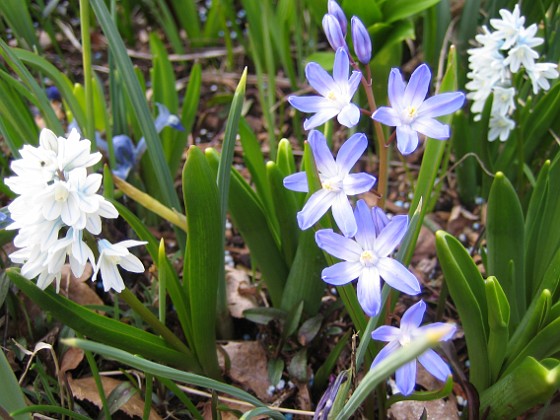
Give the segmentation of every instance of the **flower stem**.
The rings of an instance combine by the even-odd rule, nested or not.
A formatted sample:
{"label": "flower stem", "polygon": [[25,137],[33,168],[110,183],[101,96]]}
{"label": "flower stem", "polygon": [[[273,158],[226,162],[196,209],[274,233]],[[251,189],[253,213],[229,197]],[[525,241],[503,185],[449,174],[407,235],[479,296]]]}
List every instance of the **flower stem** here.
{"label": "flower stem", "polygon": [[92,82],[93,78],[91,60],[91,49],[90,26],[90,11],[89,0],[80,0],[80,19],[81,29],[82,51],[85,96],[86,126],[82,127],[83,133],[86,138],[91,139],[95,144],[95,121]]}
{"label": "flower stem", "polygon": [[[110,419],[111,415],[109,407],[101,379],[94,357],[90,351],[84,350],[85,355],[97,388],[98,394],[100,398],[103,412],[106,419]],[[78,338],[83,338],[82,334],[76,333]]]}

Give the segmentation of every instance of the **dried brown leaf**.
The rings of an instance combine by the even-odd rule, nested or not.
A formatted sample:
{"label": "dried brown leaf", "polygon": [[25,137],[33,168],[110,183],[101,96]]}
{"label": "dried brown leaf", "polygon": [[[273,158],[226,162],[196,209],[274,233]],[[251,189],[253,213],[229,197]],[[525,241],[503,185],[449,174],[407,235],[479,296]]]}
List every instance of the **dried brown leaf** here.
{"label": "dried brown leaf", "polygon": [[255,308],[258,306],[256,298],[251,292],[254,289],[250,283],[248,275],[243,271],[229,268],[226,273],[228,308],[232,316],[236,318],[244,318],[243,311],[247,309]]}

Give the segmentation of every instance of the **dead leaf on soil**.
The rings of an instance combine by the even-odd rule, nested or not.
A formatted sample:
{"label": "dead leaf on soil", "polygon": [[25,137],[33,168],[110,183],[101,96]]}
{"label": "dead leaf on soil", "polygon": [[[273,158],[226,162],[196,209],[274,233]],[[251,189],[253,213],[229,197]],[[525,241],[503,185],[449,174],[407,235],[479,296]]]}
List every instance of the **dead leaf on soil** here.
{"label": "dead leaf on soil", "polygon": [[244,318],[243,311],[247,309],[255,308],[258,306],[256,298],[252,292],[254,288],[251,284],[248,276],[244,271],[230,268],[228,268],[226,272],[227,294],[228,307],[232,316],[236,318]]}
{"label": "dead leaf on soil", "polygon": [[84,272],[80,278],[76,278],[72,273],[69,264],[65,264],[62,268],[61,272],[62,272],[60,288],[60,292],[69,299],[81,305],[103,305],[103,302],[91,287],[87,281],[88,281],[92,274],[92,269],[90,264],[88,263]]}
{"label": "dead leaf on soil", "polygon": [[[101,408],[101,400],[98,393],[94,378],[92,377],[87,377],[83,378],[77,379],[68,378],[69,384],[74,397],[81,400],[87,400]],[[144,402],[137,393],[135,394],[124,404],[118,409],[131,416],[143,417]],[[119,385],[124,382],[122,381],[107,377],[101,377],[103,388],[106,395],[107,396]],[[160,420],[161,418],[152,407],[149,418],[151,420]]]}
{"label": "dead leaf on soil", "polygon": [[[267,361],[266,354],[260,343],[255,341],[246,341],[242,342],[229,342],[221,347],[227,353],[230,361],[228,376],[234,381],[255,393],[258,398],[262,401],[268,401],[272,398],[267,394],[267,390],[270,385],[268,377]],[[224,355],[218,351],[218,358],[221,368],[225,369]]]}
{"label": "dead leaf on soil", "polygon": [[[232,410],[236,410],[242,413],[244,413],[251,410],[252,408],[245,405],[240,404],[236,404],[232,402],[219,401],[219,406],[226,406]],[[212,401],[205,401],[199,409],[201,413],[204,420],[213,420],[212,413]],[[239,417],[232,412],[227,411],[223,410],[219,410],[220,415],[222,420],[238,420]],[[267,416],[256,416],[251,418],[253,419],[260,420],[269,418]]]}
{"label": "dead leaf on soil", "polygon": [[59,375],[61,379],[65,377],[66,372],[73,370],[80,364],[84,357],[84,351],[79,348],[70,347],[64,354],[62,358],[60,368]]}

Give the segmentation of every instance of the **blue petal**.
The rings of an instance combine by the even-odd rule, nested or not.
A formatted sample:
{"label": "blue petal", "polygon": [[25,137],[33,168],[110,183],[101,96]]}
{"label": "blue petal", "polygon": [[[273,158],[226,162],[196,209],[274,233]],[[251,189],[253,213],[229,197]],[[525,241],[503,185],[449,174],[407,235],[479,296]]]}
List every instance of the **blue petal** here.
{"label": "blue petal", "polygon": [[400,392],[405,396],[411,395],[414,390],[415,385],[416,381],[416,372],[417,368],[416,364],[416,360],[407,363],[396,370],[396,384]]}
{"label": "blue petal", "polygon": [[348,174],[367,148],[367,137],[362,133],[356,133],[350,137],[347,141],[343,143],[338,152],[336,159],[336,163],[341,174]]}
{"label": "blue petal", "polygon": [[314,62],[310,62],[306,67],[305,71],[309,84],[321,95],[326,97],[333,90],[334,82],[331,76],[318,64]]}
{"label": "blue petal", "polygon": [[371,333],[372,339],[379,341],[389,342],[397,340],[400,336],[400,330],[399,328],[387,325],[382,325]]}
{"label": "blue petal", "polygon": [[336,195],[333,201],[332,206],[332,211],[333,217],[337,225],[343,234],[347,237],[352,237],[355,235],[357,228],[353,213],[352,208],[346,195],[344,191],[339,191]]}
{"label": "blue petal", "polygon": [[346,35],[347,29],[347,20],[345,15],[342,9],[338,4],[337,2],[333,0],[329,0],[328,3],[328,13],[334,16],[337,20],[338,21],[341,28],[344,36]]}
{"label": "blue petal", "polygon": [[359,262],[360,257],[362,250],[360,246],[353,240],[336,233],[334,233],[332,229],[322,229],[316,232],[315,237],[318,247],[337,258],[352,262]]}
{"label": "blue petal", "polygon": [[318,112],[325,109],[326,101],[324,97],[316,95],[310,96],[292,96],[288,97],[288,101],[293,107],[302,112],[311,113]]}
{"label": "blue petal", "polygon": [[345,177],[343,183],[343,190],[346,195],[354,195],[363,193],[368,191],[372,188],[376,181],[376,179],[374,176],[364,172],[359,172],[361,173],[350,174]]}
{"label": "blue petal", "polygon": [[403,315],[401,319],[401,330],[410,331],[415,331],[420,325],[422,321],[426,308],[425,303],[421,300],[415,304],[410,307]]}
{"label": "blue petal", "polygon": [[351,98],[354,95],[361,81],[362,77],[362,73],[359,71],[353,71],[348,81],[347,80],[348,88],[348,94]]}
{"label": "blue petal", "polygon": [[300,229],[305,230],[315,224],[328,210],[331,206],[336,194],[335,193],[322,189],[313,194],[309,199],[301,211],[297,215],[298,222]]}
{"label": "blue petal", "polygon": [[407,155],[415,151],[418,145],[419,141],[417,132],[412,130],[408,125],[397,126],[396,132],[397,144],[398,149],[402,155]]}
{"label": "blue petal", "polygon": [[312,151],[316,166],[320,174],[330,178],[338,175],[338,168],[330,150],[324,136],[320,131],[314,130],[310,132],[307,140]]}
{"label": "blue petal", "polygon": [[437,117],[453,113],[462,107],[465,101],[465,95],[461,92],[448,92],[436,95],[429,98],[422,104],[418,110],[418,118],[423,117]]}
{"label": "blue petal", "polygon": [[451,376],[451,371],[449,367],[439,355],[432,349],[428,349],[427,351],[418,357],[418,361],[422,364],[427,371],[442,382],[445,382],[450,374]]}
{"label": "blue petal", "polygon": [[307,177],[305,172],[299,172],[285,177],[283,181],[284,187],[290,190],[300,192],[308,192],[308,186]]}
{"label": "blue petal", "polygon": [[343,107],[338,114],[337,121],[342,125],[349,128],[353,127],[359,122],[360,116],[360,111],[358,107],[353,103],[349,103],[349,104]]}
{"label": "blue petal", "polygon": [[380,258],[376,266],[381,277],[387,283],[393,288],[410,295],[415,295],[419,294],[421,290],[420,285],[415,275],[413,274],[398,261],[387,257]]}
{"label": "blue petal", "polygon": [[369,208],[364,200],[359,200],[354,211],[356,221],[358,229],[355,238],[358,243],[365,250],[373,250],[375,242],[376,236],[375,228],[373,222],[372,215]]}
{"label": "blue petal", "polygon": [[390,221],[390,220],[385,213],[380,207],[373,207],[372,210],[373,221],[375,226],[375,234],[378,235],[385,227]]}
{"label": "blue petal", "polygon": [[370,368],[372,369],[380,363],[392,353],[401,347],[398,341],[397,340],[389,342],[383,349],[382,348],[379,352],[372,363]]}
{"label": "blue petal", "polygon": [[361,268],[362,268],[360,263],[353,262],[343,261],[326,268],[322,272],[321,279],[327,283],[337,286],[343,285],[348,283],[356,279],[360,274]]}
{"label": "blue petal", "polygon": [[385,125],[390,126],[400,126],[401,122],[400,118],[398,114],[394,108],[386,107],[380,107],[372,114],[371,118]]}
{"label": "blue petal", "polygon": [[309,130],[319,126],[325,123],[337,115],[339,111],[338,108],[333,107],[329,108],[326,108],[316,113],[315,115],[304,121],[304,130]]}
{"label": "blue petal", "polygon": [[334,50],[341,48],[347,48],[346,43],[342,29],[338,21],[334,15],[329,14],[325,14],[322,20],[322,25],[326,36],[329,43]]}
{"label": "blue petal", "polygon": [[418,118],[413,122],[411,126],[413,130],[417,131],[431,138],[442,140],[449,138],[450,134],[449,130],[449,126],[442,123],[432,118],[426,118]]}
{"label": "blue petal", "polygon": [[375,250],[378,255],[383,256],[388,256],[399,245],[407,230],[408,226],[408,217],[404,215],[393,216],[391,220],[379,234],[375,246]]}
{"label": "blue petal", "polygon": [[404,94],[404,106],[411,106],[417,109],[420,107],[426,97],[430,86],[431,76],[431,72],[426,64],[421,64],[412,74]]}
{"label": "blue petal", "polygon": [[380,278],[377,269],[374,267],[363,267],[362,272],[358,280],[357,291],[357,295],[360,305],[366,314],[371,317],[376,316],[379,312],[381,308],[381,293]]}
{"label": "blue petal", "polygon": [[400,110],[405,107],[404,100],[404,94],[406,86],[403,80],[400,70],[396,68],[393,68],[390,73],[389,77],[388,86],[388,96],[391,107]]}
{"label": "blue petal", "polygon": [[335,56],[333,70],[333,79],[335,83],[340,86],[344,86],[348,84],[349,66],[349,60],[347,52],[338,44]]}

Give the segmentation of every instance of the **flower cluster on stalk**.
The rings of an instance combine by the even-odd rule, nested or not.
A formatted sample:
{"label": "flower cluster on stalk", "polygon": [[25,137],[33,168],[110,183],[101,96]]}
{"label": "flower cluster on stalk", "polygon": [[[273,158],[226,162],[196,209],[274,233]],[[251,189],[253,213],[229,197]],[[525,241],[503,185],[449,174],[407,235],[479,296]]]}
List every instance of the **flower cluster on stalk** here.
{"label": "flower cluster on stalk", "polygon": [[540,54],[533,49],[545,41],[536,35],[538,28],[536,24],[525,27],[525,17],[521,16],[519,5],[515,5],[513,12],[503,9],[499,11],[502,19],[491,19],[490,24],[494,31],[485,26],[481,27],[483,32],[475,37],[480,46],[468,50],[470,72],[466,75],[471,80],[465,85],[469,91],[467,98],[472,100],[471,110],[475,115],[475,121],[480,120],[482,111],[489,96],[493,93],[493,99],[490,117],[488,140],[493,141],[498,139],[505,142],[509,137],[510,133],[515,127],[515,121],[510,118],[515,109],[515,102],[516,90],[513,84],[513,76],[523,70],[531,81],[533,93],[538,94],[540,90],[547,90],[551,87],[549,80],[558,78],[559,74],[555,63],[549,63],[537,62]]}
{"label": "flower cluster on stalk", "polygon": [[62,266],[68,261],[73,275],[79,277],[83,275],[87,262],[93,266],[94,279],[101,273],[105,290],[113,289],[120,293],[125,286],[116,266],[120,265],[129,271],[140,272],[145,270],[139,259],[128,252],[128,247],[144,244],[144,242],[134,241],[114,245],[103,239],[98,244],[100,254],[97,261],[86,237],[100,234],[102,229],[102,218],[118,218],[118,212],[114,206],[97,192],[101,186],[102,176],[96,173],[88,174],[88,169],[101,160],[100,152],[91,153],[91,141],[80,138],[78,131],[73,129],[67,137],[58,137],[50,130],[42,129],[38,146],[25,145],[20,151],[21,158],[11,162],[11,168],[15,175],[5,180],[6,185],[19,196],[7,207],[13,222],[5,229],[18,231],[13,243],[19,250],[10,254],[10,260],[22,265],[21,274],[29,279],[37,278],[37,285],[45,290],[54,280],[59,291]]}
{"label": "flower cluster on stalk", "polygon": [[[378,316],[382,308],[381,280],[403,293],[417,296],[421,291],[421,286],[415,275],[392,255],[405,236],[409,223],[408,216],[400,215],[389,218],[380,207],[370,208],[364,200],[358,200],[354,209],[348,197],[370,191],[377,179],[365,172],[355,173],[350,172],[367,148],[366,134],[356,133],[341,145],[335,160],[321,131],[311,130],[308,137],[308,144],[313,155],[321,188],[311,194],[297,217],[299,227],[304,230],[314,226],[331,208],[334,221],[341,234],[332,229],[319,229],[314,236],[318,247],[341,261],[322,270],[322,278],[326,283],[336,286],[345,285],[357,280],[357,298],[364,312],[371,317]],[[348,22],[342,8],[333,0],[328,0],[328,12],[323,19],[323,26],[328,42],[336,52],[332,77],[317,63],[309,63],[306,68],[307,81],[321,96],[291,96],[287,99],[293,107],[301,111],[316,114],[304,121],[304,130],[312,129],[336,117],[340,124],[350,128],[358,123],[360,112],[358,106],[351,102],[362,78],[359,63],[368,66],[371,59],[371,41],[366,26],[356,17],[352,17],[352,38],[356,60],[351,55],[345,40]],[[431,75],[427,65],[421,65],[412,75],[408,85],[404,82],[399,69],[393,69],[390,75],[388,96],[392,106],[378,108],[372,115],[373,120],[396,127],[397,147],[402,154],[412,153],[418,146],[420,133],[442,141],[450,136],[449,127],[434,118],[457,111],[464,103],[465,95],[460,92],[450,92],[426,98],[430,85]],[[413,339],[429,329],[430,325],[419,327],[426,307],[421,300],[403,315],[401,329],[385,326],[373,332],[372,338],[390,342],[374,359],[373,367],[399,347],[405,346]],[[444,361],[431,349],[417,358],[431,374],[444,382],[451,373]],[[416,361],[403,365],[397,372],[397,386],[404,395],[412,393],[416,379]],[[309,193],[307,172],[298,172],[284,178],[284,186],[293,191]],[[454,329],[443,340],[451,339]],[[355,69],[349,77],[349,66]]]}

